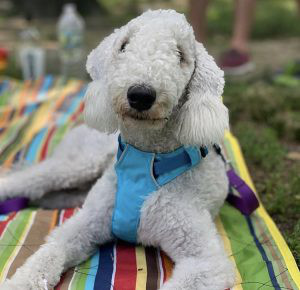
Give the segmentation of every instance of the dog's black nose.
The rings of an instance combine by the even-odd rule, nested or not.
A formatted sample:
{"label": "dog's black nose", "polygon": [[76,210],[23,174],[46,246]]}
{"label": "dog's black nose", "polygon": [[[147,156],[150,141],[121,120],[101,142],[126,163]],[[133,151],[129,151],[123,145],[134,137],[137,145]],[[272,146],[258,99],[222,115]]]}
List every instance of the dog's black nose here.
{"label": "dog's black nose", "polygon": [[154,89],[148,86],[138,85],[134,86],[131,86],[128,90],[127,95],[128,101],[130,106],[138,111],[142,111],[149,110],[155,101],[156,97],[156,93]]}

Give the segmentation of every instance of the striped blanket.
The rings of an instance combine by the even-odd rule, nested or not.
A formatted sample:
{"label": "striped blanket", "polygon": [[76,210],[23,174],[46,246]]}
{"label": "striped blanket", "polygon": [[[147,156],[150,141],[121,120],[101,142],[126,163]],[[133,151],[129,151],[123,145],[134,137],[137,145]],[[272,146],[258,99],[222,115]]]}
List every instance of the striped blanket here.
{"label": "striped blanket", "polygon": [[[0,80],[0,164],[4,167],[9,167],[18,162],[23,162],[29,164],[42,160],[53,151],[53,149],[67,131],[81,122],[81,112],[83,108],[82,98],[86,87],[82,81],[74,80],[54,79],[50,76],[33,83],[8,80]],[[300,289],[300,275],[293,257],[282,236],[262,205],[258,209],[251,217],[244,216],[238,211],[226,203],[223,207],[216,221],[217,228],[226,250],[236,269],[236,279],[234,289],[243,289],[247,290],[260,289]],[[158,249],[131,245],[121,242],[101,246],[91,258],[75,268],[65,273],[56,289],[61,290],[111,290],[155,290],[169,278],[172,272],[173,263],[165,254]],[[46,210],[30,208],[25,210],[7,215],[0,216],[0,283],[7,277],[11,276],[15,271],[43,242],[45,237],[55,226],[60,224],[73,215],[76,209],[54,210]],[[226,154],[239,174],[254,188],[237,141],[228,131],[225,136],[225,144]]]}

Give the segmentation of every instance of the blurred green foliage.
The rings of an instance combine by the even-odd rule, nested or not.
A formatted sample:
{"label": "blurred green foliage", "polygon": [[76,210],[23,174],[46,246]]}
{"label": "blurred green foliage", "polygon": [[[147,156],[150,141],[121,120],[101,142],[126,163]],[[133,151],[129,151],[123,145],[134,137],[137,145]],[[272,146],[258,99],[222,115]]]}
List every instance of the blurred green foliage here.
{"label": "blurred green foliage", "polygon": [[[252,33],[252,37],[258,39],[274,37],[293,36],[300,36],[300,17],[297,6],[296,0],[258,0],[256,5],[254,25]],[[208,28],[209,34],[218,34],[230,36],[232,32],[232,24],[234,13],[234,0],[213,0],[211,4],[208,13]]]}
{"label": "blurred green foliage", "polygon": [[99,3],[106,11],[107,12],[111,14],[128,14],[129,16],[133,15],[137,13],[137,8],[139,0],[98,0]]}
{"label": "blurred green foliage", "polygon": [[263,170],[269,171],[280,170],[282,169],[282,160],[285,155],[285,151],[281,145],[279,141],[275,130],[271,128],[267,127],[260,127],[256,124],[251,122],[239,122],[235,127],[235,133],[239,136],[239,140],[243,146],[243,151],[251,161],[252,165],[259,166]]}
{"label": "blurred green foliage", "polygon": [[300,91],[294,88],[284,87],[274,85],[270,80],[265,80],[260,79],[250,82],[237,82],[233,83],[228,82],[225,87],[224,96],[226,96],[224,100],[226,104],[230,109],[230,113],[231,123],[234,124],[242,121],[246,121],[263,124],[265,126],[269,126],[276,130],[276,134],[281,138],[292,141],[300,141]]}
{"label": "blurred green foliage", "polygon": [[[258,39],[274,37],[293,36],[300,36],[300,17],[298,11],[296,0],[258,0],[256,5],[254,25],[252,33],[253,38]],[[232,32],[234,14],[235,0],[212,0],[208,10],[208,19],[207,23],[209,35],[215,35],[230,36]],[[146,5],[150,7],[155,5],[155,7],[159,6],[163,7],[176,8],[179,1],[171,0],[97,0],[101,7],[105,9],[108,14],[132,17],[136,15],[140,12],[140,8]],[[188,14],[188,0],[186,0],[185,5],[180,5],[185,7],[185,13]]]}

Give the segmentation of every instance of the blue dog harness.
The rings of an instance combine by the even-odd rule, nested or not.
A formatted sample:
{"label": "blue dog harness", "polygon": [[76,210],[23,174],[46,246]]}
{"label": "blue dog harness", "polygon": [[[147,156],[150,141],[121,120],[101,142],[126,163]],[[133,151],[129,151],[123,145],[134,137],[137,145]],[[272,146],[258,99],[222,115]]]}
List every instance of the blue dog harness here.
{"label": "blue dog harness", "polygon": [[137,243],[137,232],[139,224],[141,211],[144,202],[148,196],[158,190],[159,188],[200,163],[201,159],[205,157],[208,152],[206,147],[199,148],[195,146],[187,147],[181,147],[170,153],[158,153],[146,152],[139,150],[131,145],[123,143],[119,136],[119,145],[117,157],[117,162],[115,166],[117,177],[117,189],[115,201],[115,206],[112,221],[112,232],[115,237],[133,243]]}

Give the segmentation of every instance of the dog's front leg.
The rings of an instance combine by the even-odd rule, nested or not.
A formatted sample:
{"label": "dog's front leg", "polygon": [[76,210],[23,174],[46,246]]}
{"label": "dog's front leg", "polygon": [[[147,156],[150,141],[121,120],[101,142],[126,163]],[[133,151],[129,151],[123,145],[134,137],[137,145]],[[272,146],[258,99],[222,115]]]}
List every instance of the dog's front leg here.
{"label": "dog's front leg", "polygon": [[[172,277],[162,286],[161,290],[223,290],[232,286],[234,282],[234,273],[232,265],[227,256],[217,233],[215,225],[210,214],[207,210],[198,211],[193,205],[184,204],[184,201],[163,201],[163,197],[155,203],[155,208],[149,208],[144,213],[145,220],[147,225],[141,220],[140,235],[141,241],[149,244],[153,241],[167,253],[175,263],[175,268]],[[152,228],[147,228],[149,223]]]}
{"label": "dog's front leg", "polygon": [[111,228],[112,212],[114,204],[114,198],[116,186],[116,178],[112,167],[110,167],[94,186],[88,196],[82,208],[75,216],[71,218],[49,235],[45,244],[25,262],[25,264],[18,269],[12,278],[0,286],[0,290],[39,290],[52,289],[58,282],[63,271],[70,267],[78,264],[89,257],[96,248],[97,245],[110,241],[112,239]]}

